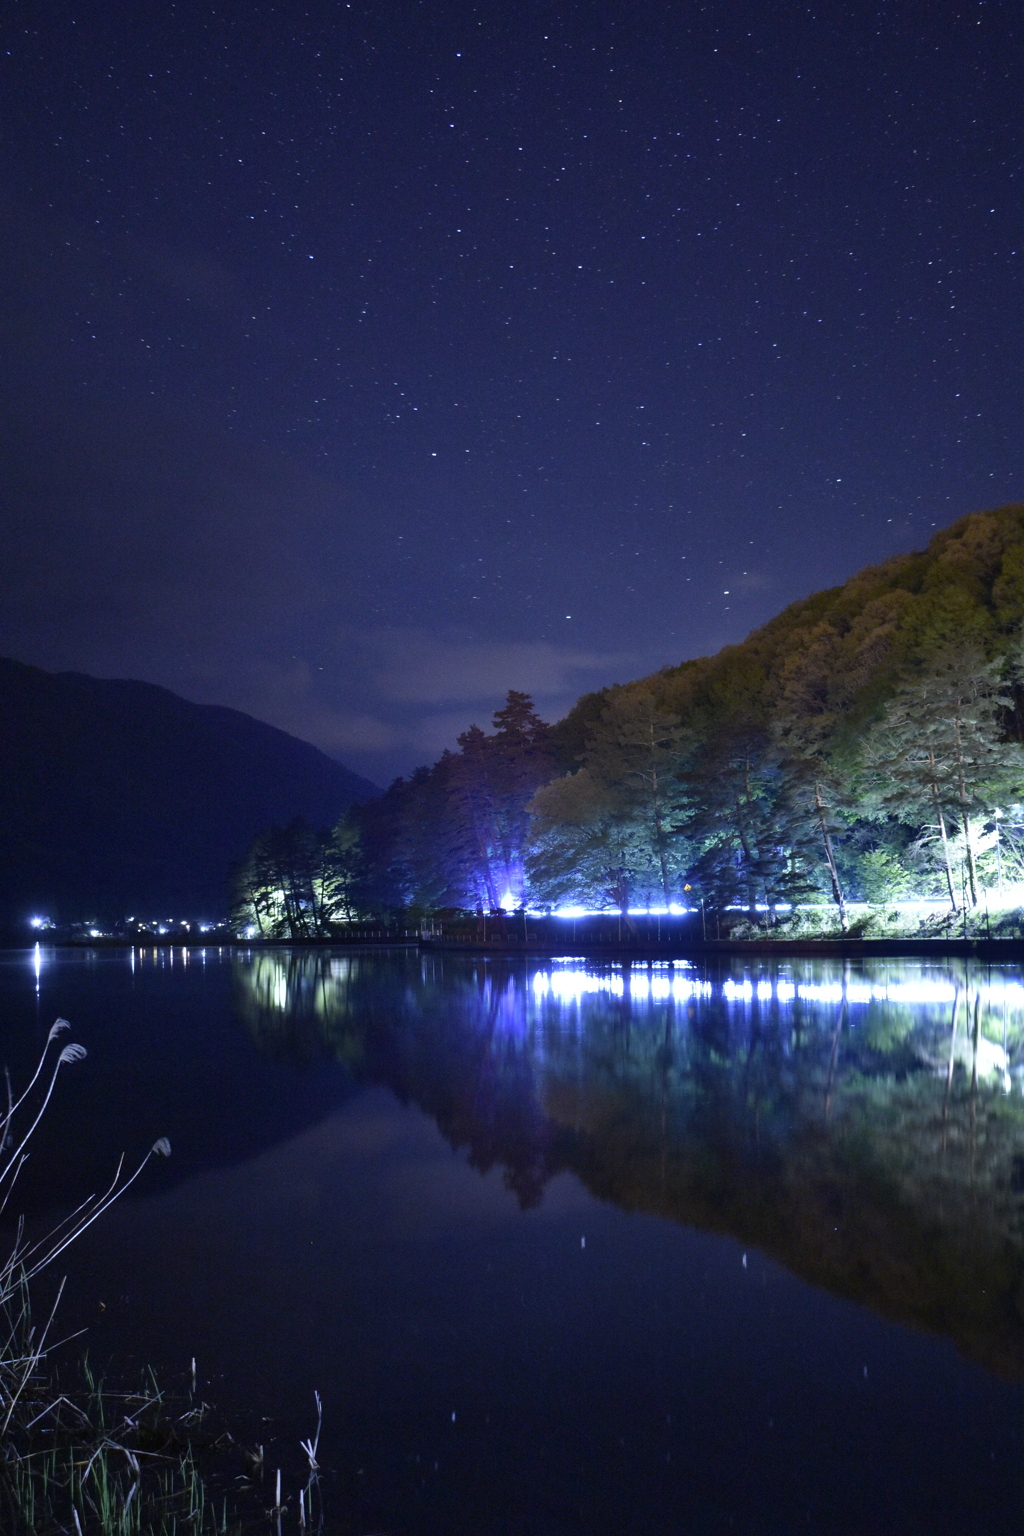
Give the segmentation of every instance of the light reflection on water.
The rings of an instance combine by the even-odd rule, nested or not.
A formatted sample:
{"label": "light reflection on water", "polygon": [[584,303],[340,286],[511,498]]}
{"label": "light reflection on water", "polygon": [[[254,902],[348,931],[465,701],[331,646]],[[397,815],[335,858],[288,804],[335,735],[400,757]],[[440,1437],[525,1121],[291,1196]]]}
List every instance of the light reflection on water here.
{"label": "light reflection on water", "polygon": [[681,969],[681,963],[656,963],[641,971],[629,966],[597,974],[577,960],[534,973],[530,986],[537,997],[552,996],[563,1002],[578,1001],[581,997],[602,992],[636,1000],[687,1002],[696,997],[711,998],[717,990],[728,1002],[777,1002],[785,1007],[797,1001],[865,1007],[872,1003],[887,1003],[922,1008],[951,1004],[959,994],[969,1007],[978,999],[985,1010],[1005,1009],[1024,1016],[1024,983],[999,975],[982,980],[919,976],[911,980],[856,980],[848,976],[829,981],[794,981],[782,975],[772,978],[728,977],[716,982]]}
{"label": "light reflection on water", "polygon": [[[564,1003],[599,993],[642,1000],[686,1002],[719,994],[730,1002],[772,1001],[788,1006],[795,1001],[862,1006],[882,1002],[925,1009],[951,1003],[958,997],[972,1006],[979,999],[984,1010],[1007,1010],[1019,1023],[1024,1017],[1024,985],[1015,971],[1009,975],[994,967],[947,966],[939,975],[933,962],[859,962],[855,972],[837,961],[839,975],[830,980],[793,980],[794,964],[771,966],[771,976],[710,977],[687,961],[656,961],[643,965],[601,965],[575,958],[560,958],[530,967],[529,986],[536,997],[552,997]],[[298,991],[312,983],[321,989],[328,980],[342,987],[373,959],[365,954],[325,957],[303,953],[301,965],[296,967],[295,952],[248,952],[242,961],[253,987],[278,1009],[292,1008]],[[521,990],[525,969],[502,983],[515,991]],[[863,973],[882,968],[901,974],[878,977]],[[494,983],[485,975],[482,990],[489,991]],[[820,971],[823,962],[812,963]]]}
{"label": "light reflection on water", "polygon": [[[513,968],[489,962],[475,963],[475,991],[483,1008],[499,998],[502,1027],[523,1034],[555,1018],[578,1029],[586,1023],[589,1005],[610,998],[634,1005],[725,1005],[729,1015],[768,1017],[785,1032],[798,1016],[812,1027],[835,1028],[835,1015],[820,1010],[844,1008],[847,1027],[854,1028],[880,1013],[900,1018],[916,1033],[949,1027],[952,1007],[977,1024],[976,1052],[978,1069],[984,1076],[997,1075],[1005,1092],[1011,1091],[1009,1042],[1024,1032],[1024,984],[1016,973],[989,966],[880,961],[860,966],[814,962],[758,966],[753,973],[713,975],[686,961],[598,965],[572,957]],[[373,959],[365,955],[319,956],[294,952],[250,953],[241,961],[245,990],[259,1007],[284,1013],[300,1012],[310,1004],[322,1017],[343,1015]],[[426,986],[445,962],[431,956],[420,961],[421,979]],[[1018,1062],[1017,1089],[1024,1092],[1024,1071]]]}
{"label": "light reflection on water", "polygon": [[402,956],[257,951],[235,961],[243,1011],[262,1050],[309,1057],[318,1048],[418,1103],[481,1167],[498,1158],[524,1206],[541,1202],[546,1182],[567,1167],[603,1197],[752,1241],[805,1277],[896,1316],[947,1332],[998,1369],[1024,1374],[1024,986],[1016,968],[908,961],[747,963],[612,965],[569,959],[528,963],[430,954]]}
{"label": "light reflection on water", "polygon": [[[290,1444],[308,1433],[313,1387],[325,1392],[324,1466],[345,1467],[356,1515],[338,1530],[469,1533],[784,1530],[1019,1531],[1020,1410],[1024,1365],[1024,990],[1018,968],[913,961],[598,965],[571,959],[517,962],[409,951],[187,951],[18,956],[31,1034],[36,983],[43,993],[38,1028],[65,1012],[91,1051],[61,1108],[61,1132],[99,1177],[122,1150],[168,1132],[176,1151],[156,1183],[115,1209],[76,1254],[68,1326],[89,1323],[91,1347],[156,1352],[157,1361],[209,1361],[215,1389],[287,1417]],[[54,1187],[67,1188],[66,1155],[53,1168]]]}
{"label": "light reflection on water", "polygon": [[[131,973],[133,987],[212,970],[233,976],[236,1012],[266,1063],[291,1063],[303,1073],[331,1061],[360,1084],[383,1086],[420,1107],[481,1170],[499,1164],[524,1209],[541,1204],[550,1181],[568,1170],[603,1199],[752,1242],[810,1281],[953,1337],[970,1353],[1002,1371],[1024,1376],[1024,990],[1019,969],[954,961],[751,961],[617,965],[572,959],[518,961],[406,951],[196,950],[177,953],[155,949],[104,961]],[[44,983],[55,952],[36,949],[28,955],[33,982]]]}

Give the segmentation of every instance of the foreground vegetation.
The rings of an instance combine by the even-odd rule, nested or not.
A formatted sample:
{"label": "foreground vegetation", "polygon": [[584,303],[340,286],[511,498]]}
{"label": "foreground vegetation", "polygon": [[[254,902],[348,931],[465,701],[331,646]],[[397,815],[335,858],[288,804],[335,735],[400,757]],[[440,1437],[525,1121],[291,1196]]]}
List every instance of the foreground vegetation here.
{"label": "foreground vegetation", "polygon": [[[0,1506],[4,1531],[32,1536],[71,1532],[101,1536],[186,1536],[220,1536],[243,1529],[236,1484],[219,1498],[210,1491],[209,1464],[214,1459],[225,1465],[233,1443],[230,1436],[211,1436],[206,1429],[207,1409],[203,1403],[169,1401],[152,1380],[133,1392],[111,1391],[94,1381],[86,1362],[83,1383],[70,1393],[59,1390],[55,1375],[40,1362],[22,1394],[22,1409],[5,1433],[0,1481]],[[9,1358],[4,1366],[17,1368],[17,1362]]]}
{"label": "foreground vegetation", "polygon": [[356,810],[328,836],[298,825],[269,832],[256,843],[239,877],[234,921],[249,936],[314,938],[357,916],[528,907],[609,909],[699,907],[715,915],[717,931],[741,930],[744,924],[848,930],[852,903],[868,904],[873,925],[908,928],[898,904],[910,898],[940,900],[946,915],[924,925],[976,929],[983,913],[1016,933],[1024,881],[1024,506],[971,515],[936,535],[926,551],[900,556],[790,607],[742,643],[632,683],[587,696],[555,727],[540,720],[526,695],[511,691],[490,735],[473,726],[443,758]]}
{"label": "foreground vegetation", "polygon": [[[136,1391],[113,1390],[96,1381],[86,1360],[73,1387],[62,1383],[53,1356],[63,1281],[43,1325],[32,1316],[33,1283],[136,1180],[152,1156],[169,1156],[171,1146],[161,1137],[127,1178],[121,1164],[105,1194],[85,1201],[67,1219],[39,1238],[29,1238],[19,1221],[0,1265],[0,1527],[7,1536],[238,1536],[247,1531],[279,1529],[286,1506],[303,1531],[321,1528],[316,1453],[319,1434],[303,1445],[309,1474],[296,1494],[284,1500],[279,1470],[271,1494],[264,1484],[263,1447],[247,1450],[226,1430],[213,1428],[209,1406],[196,1397],[195,1364],[188,1392],[168,1398],[151,1373]],[[7,1112],[0,1114],[0,1215],[5,1211],[33,1138],[45,1116],[59,1075],[86,1055],[80,1044],[59,1045],[68,1022],[59,1019],[52,1028],[36,1069],[26,1088],[15,1098],[8,1078]]]}

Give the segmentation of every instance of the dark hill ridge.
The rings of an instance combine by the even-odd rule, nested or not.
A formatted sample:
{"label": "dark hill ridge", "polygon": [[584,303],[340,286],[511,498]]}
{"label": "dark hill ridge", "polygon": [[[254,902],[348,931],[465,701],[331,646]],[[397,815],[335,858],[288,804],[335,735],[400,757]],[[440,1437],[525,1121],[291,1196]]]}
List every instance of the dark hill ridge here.
{"label": "dark hill ridge", "polygon": [[52,673],[0,657],[0,922],[20,928],[35,910],[64,921],[125,916],[226,916],[231,868],[260,830],[301,816],[315,827],[331,825],[350,804],[379,794],[377,788],[305,742],[233,709],[190,703],[164,688],[137,681],[96,679],[79,673]]}

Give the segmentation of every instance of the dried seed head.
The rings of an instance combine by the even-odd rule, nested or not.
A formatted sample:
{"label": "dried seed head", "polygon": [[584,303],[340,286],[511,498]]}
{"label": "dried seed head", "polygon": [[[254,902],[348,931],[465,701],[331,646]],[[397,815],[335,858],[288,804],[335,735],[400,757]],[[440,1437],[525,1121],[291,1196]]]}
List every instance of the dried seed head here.
{"label": "dried seed head", "polygon": [[162,1136],[153,1145],[151,1150],[154,1155],[169,1157],[171,1154],[171,1145],[168,1138]]}
{"label": "dried seed head", "polygon": [[61,1032],[70,1028],[69,1022],[62,1018],[58,1018],[52,1026],[49,1032],[48,1041],[54,1040]]}
{"label": "dried seed head", "polygon": [[59,1058],[59,1062],[65,1064],[71,1064],[79,1061],[85,1058],[87,1054],[86,1048],[80,1044],[74,1043],[66,1046],[61,1052]]}

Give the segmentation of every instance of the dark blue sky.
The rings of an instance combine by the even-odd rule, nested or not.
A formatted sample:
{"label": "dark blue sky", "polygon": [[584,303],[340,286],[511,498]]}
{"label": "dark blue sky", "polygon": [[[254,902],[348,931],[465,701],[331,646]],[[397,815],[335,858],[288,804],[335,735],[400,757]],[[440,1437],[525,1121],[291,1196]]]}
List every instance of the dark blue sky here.
{"label": "dark blue sky", "polygon": [[308,6],[9,4],[0,60],[4,177],[2,430],[5,478],[0,651],[40,665],[156,680],[200,701],[233,704],[306,737],[378,781],[436,755],[473,718],[484,723],[509,686],[530,690],[551,717],[582,692],[735,641],[789,601],[926,539],[961,513],[1022,498],[1021,26],[1017,4],[472,4],[352,3]]}

